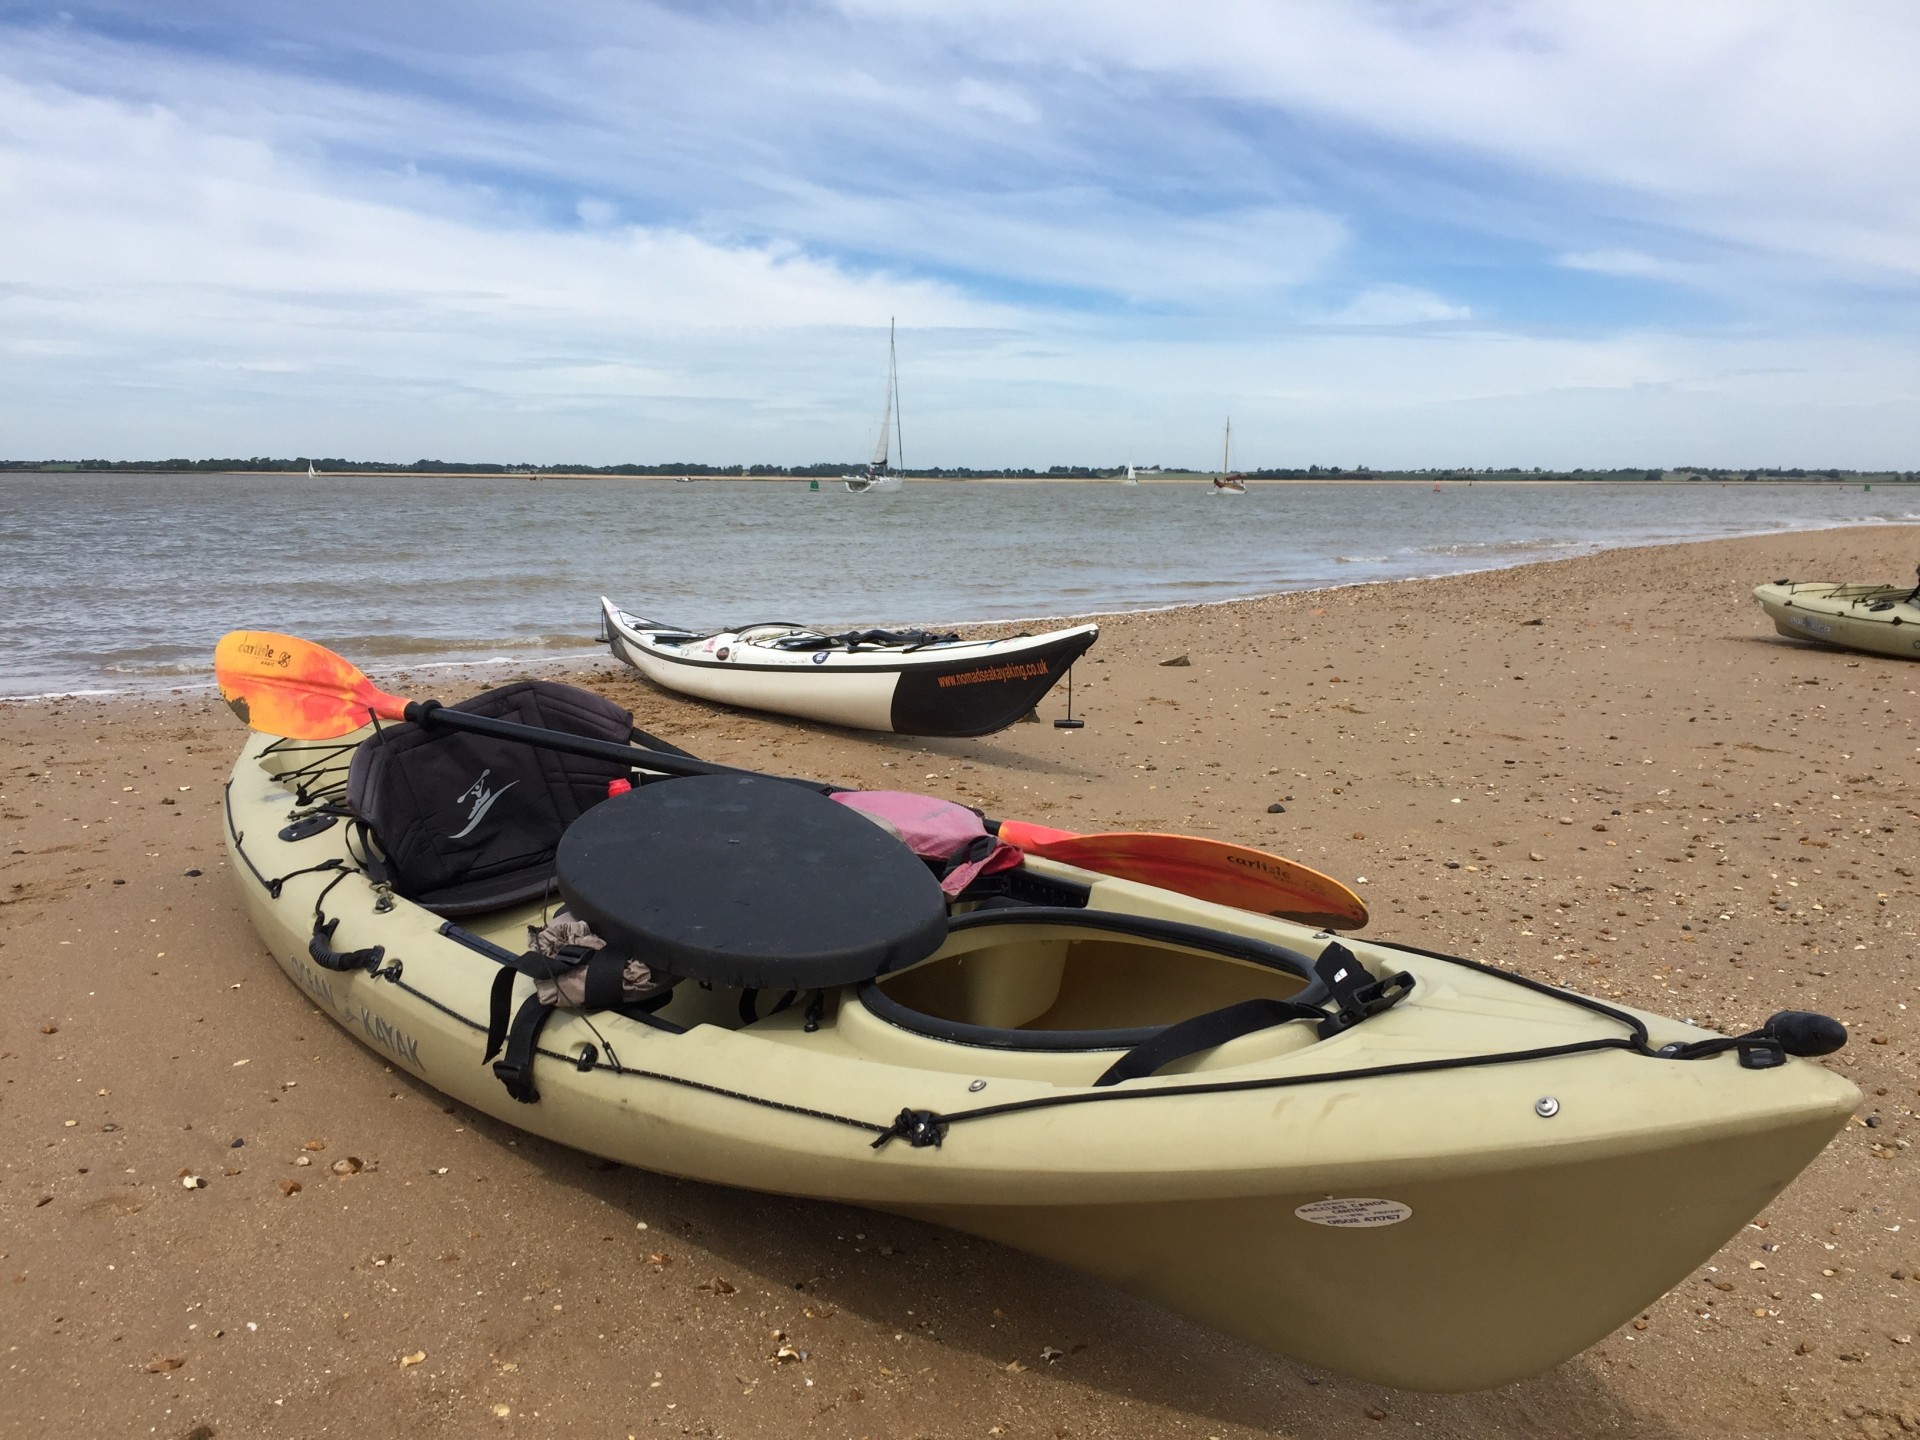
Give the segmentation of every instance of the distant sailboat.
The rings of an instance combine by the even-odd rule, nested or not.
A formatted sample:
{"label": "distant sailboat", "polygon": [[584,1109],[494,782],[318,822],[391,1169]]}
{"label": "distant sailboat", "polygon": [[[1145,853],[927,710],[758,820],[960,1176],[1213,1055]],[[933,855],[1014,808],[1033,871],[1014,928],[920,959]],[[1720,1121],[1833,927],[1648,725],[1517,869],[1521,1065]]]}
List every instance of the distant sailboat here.
{"label": "distant sailboat", "polygon": [[1223,453],[1222,474],[1212,480],[1209,493],[1213,495],[1243,495],[1247,493],[1244,477],[1230,468],[1231,420],[1227,417]]}
{"label": "distant sailboat", "polygon": [[310,459],[307,471],[307,479],[312,480],[317,478],[316,472],[312,461]]}
{"label": "distant sailboat", "polygon": [[894,336],[894,323],[890,318],[889,339],[889,371],[883,420],[873,459],[861,474],[842,476],[846,489],[853,493],[879,493],[899,490],[903,482],[901,475],[889,466],[889,455],[893,440],[900,437],[899,456],[904,461],[903,437],[899,436],[899,415],[897,403],[897,359]]}
{"label": "distant sailboat", "polygon": [[1129,462],[1125,468],[1124,476],[1119,483],[1127,485],[1135,485],[1139,483],[1134,466]]}

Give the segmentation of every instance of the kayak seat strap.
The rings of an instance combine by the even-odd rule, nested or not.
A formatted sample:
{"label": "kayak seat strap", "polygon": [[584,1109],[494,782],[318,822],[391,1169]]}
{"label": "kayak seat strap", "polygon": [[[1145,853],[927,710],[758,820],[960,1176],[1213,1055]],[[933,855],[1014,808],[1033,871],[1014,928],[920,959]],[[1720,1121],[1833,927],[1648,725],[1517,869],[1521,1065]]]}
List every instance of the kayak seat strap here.
{"label": "kayak seat strap", "polygon": [[1236,1038],[1295,1020],[1314,1021],[1318,1038],[1329,1038],[1398,1003],[1413,989],[1413,977],[1405,971],[1377,981],[1346,946],[1333,940],[1314,963],[1314,972],[1329,994],[1333,1010],[1297,1001],[1259,998],[1243,1001],[1165,1027],[1121,1056],[1092,1084],[1102,1087],[1153,1074],[1174,1061],[1214,1048]]}
{"label": "kayak seat strap", "polygon": [[1092,1083],[1099,1088],[1154,1074],[1173,1061],[1214,1048],[1228,1041],[1297,1019],[1324,1020],[1327,1012],[1312,1006],[1265,997],[1243,1001],[1166,1026],[1152,1037],[1128,1050]]}

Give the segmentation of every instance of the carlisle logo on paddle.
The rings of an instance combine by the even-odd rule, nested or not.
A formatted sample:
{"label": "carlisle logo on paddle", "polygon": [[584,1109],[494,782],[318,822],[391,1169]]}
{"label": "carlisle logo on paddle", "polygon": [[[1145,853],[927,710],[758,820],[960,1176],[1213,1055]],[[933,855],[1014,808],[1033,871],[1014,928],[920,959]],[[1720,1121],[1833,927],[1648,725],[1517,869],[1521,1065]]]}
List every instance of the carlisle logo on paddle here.
{"label": "carlisle logo on paddle", "polygon": [[488,788],[486,783],[492,772],[488,769],[483,771],[473,785],[456,797],[456,803],[472,801],[467,824],[463,829],[448,836],[452,839],[464,838],[477,827],[500,796],[515,786],[519,781],[510,782],[497,791]]}

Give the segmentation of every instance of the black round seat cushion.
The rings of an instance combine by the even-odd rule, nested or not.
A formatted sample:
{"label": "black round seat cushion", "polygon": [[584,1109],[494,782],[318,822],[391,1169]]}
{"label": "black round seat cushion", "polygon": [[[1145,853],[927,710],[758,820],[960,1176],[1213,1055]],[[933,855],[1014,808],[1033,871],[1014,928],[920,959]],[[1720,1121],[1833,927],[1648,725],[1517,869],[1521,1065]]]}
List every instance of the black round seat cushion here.
{"label": "black round seat cushion", "polygon": [[559,887],[570,908],[610,942],[672,974],[722,985],[781,990],[820,988],[856,982],[927,957],[946,935],[946,900],[928,867],[895,837],[860,814],[806,787],[764,777],[702,776],[651,782],[592,808],[566,831],[555,862]]}

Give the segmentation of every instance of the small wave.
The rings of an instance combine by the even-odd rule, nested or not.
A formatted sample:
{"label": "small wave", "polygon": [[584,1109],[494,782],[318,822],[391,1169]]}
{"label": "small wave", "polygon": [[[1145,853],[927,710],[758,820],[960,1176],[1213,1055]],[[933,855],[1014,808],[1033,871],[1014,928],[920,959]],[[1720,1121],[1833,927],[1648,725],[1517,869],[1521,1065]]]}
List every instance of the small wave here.
{"label": "small wave", "polygon": [[1475,555],[1516,555],[1559,550],[1576,550],[1593,546],[1597,542],[1575,539],[1511,539],[1461,542],[1417,547],[1405,553],[1470,556]]}
{"label": "small wave", "polygon": [[210,652],[195,657],[166,660],[147,660],[134,655],[102,660],[98,668],[103,674],[154,678],[203,674],[211,670],[212,657]]}
{"label": "small wave", "polygon": [[1358,556],[1336,555],[1332,558],[1336,564],[1374,564],[1389,563],[1391,556]]}
{"label": "small wave", "polygon": [[121,689],[70,689],[39,692],[0,694],[0,703],[46,701],[63,699],[112,697],[131,693]]}
{"label": "small wave", "polygon": [[574,647],[596,643],[596,636],[575,632],[506,637],[463,637],[399,635],[352,635],[336,637],[328,642],[330,647],[350,656],[356,654],[385,658],[419,655],[441,655],[502,650],[535,651]]}

